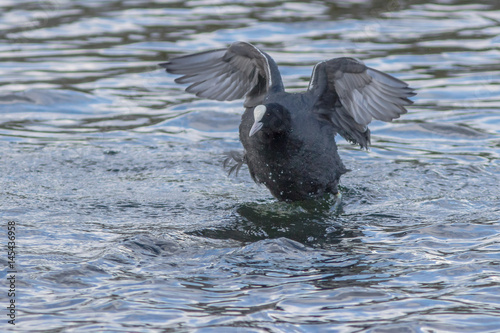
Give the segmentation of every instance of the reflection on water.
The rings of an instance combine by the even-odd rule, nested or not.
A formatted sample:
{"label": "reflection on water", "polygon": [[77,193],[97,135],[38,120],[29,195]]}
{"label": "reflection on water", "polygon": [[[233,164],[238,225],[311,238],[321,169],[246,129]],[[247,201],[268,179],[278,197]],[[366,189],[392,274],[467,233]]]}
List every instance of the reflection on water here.
{"label": "reflection on water", "polygon": [[188,234],[219,239],[230,239],[247,242],[284,237],[311,246],[318,247],[322,245],[328,246],[338,243],[339,239],[346,236],[341,225],[335,222],[335,217],[342,211],[336,209],[332,210],[332,206],[337,202],[333,199],[326,199],[318,202],[306,202],[291,204],[273,201],[268,203],[245,203],[238,206],[233,213],[223,219],[225,223],[219,226],[193,231]]}
{"label": "reflection on water", "polygon": [[[499,257],[500,106],[500,5],[496,0],[477,3],[462,1],[325,1],[307,2],[141,1],[22,1],[2,1],[0,20],[0,116],[0,204],[2,221],[15,220],[18,227],[19,302],[16,331],[148,331],[238,330],[248,332],[293,331],[398,332],[496,332],[500,327]],[[276,202],[264,187],[253,184],[244,166],[238,176],[228,176],[222,166],[225,152],[242,149],[237,137],[242,101],[222,103],[197,99],[186,92],[156,65],[178,54],[223,47],[236,40],[249,41],[265,49],[279,64],[288,91],[306,90],[314,63],[331,57],[352,56],[408,82],[419,91],[409,113],[391,124],[376,122],[371,125],[373,146],[365,152],[339,139],[340,154],[350,171],[342,178],[343,211],[331,213],[326,202],[292,205]],[[4,321],[0,323],[3,330],[13,329]]]}

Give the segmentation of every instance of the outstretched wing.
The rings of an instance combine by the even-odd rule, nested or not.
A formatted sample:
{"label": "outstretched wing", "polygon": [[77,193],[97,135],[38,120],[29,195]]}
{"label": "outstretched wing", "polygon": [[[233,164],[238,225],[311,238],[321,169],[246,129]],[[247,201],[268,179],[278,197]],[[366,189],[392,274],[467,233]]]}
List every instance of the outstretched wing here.
{"label": "outstretched wing", "polygon": [[414,103],[407,98],[415,95],[414,90],[404,82],[389,75],[366,66],[361,62],[352,58],[338,58],[325,61],[317,64],[313,70],[313,75],[308,89],[316,98],[313,111],[325,116],[330,120],[345,139],[366,148],[370,140],[370,135],[367,126],[373,119],[389,122],[408,111],[404,107]]}
{"label": "outstretched wing", "polygon": [[278,74],[274,77],[273,73],[277,73],[277,66],[268,55],[251,44],[244,42],[235,42],[226,49],[221,49],[209,51],[178,57],[160,65],[170,73],[183,75],[174,81],[181,84],[190,84],[185,90],[200,97],[222,101],[229,101],[246,97],[244,107],[252,107],[261,103],[267,94],[274,80],[281,85],[281,79]]}

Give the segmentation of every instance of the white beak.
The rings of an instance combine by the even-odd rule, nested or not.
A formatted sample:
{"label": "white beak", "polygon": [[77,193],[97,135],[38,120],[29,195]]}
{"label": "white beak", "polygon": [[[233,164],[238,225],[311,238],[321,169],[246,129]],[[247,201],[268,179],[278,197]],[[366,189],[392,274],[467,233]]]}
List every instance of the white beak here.
{"label": "white beak", "polygon": [[260,130],[263,126],[263,124],[261,121],[265,114],[267,110],[265,106],[263,105],[259,105],[255,107],[254,112],[254,123],[250,130],[249,134],[249,138],[250,137]]}
{"label": "white beak", "polygon": [[260,130],[263,126],[263,123],[259,121],[255,122],[251,128],[249,133],[249,137],[250,137]]}

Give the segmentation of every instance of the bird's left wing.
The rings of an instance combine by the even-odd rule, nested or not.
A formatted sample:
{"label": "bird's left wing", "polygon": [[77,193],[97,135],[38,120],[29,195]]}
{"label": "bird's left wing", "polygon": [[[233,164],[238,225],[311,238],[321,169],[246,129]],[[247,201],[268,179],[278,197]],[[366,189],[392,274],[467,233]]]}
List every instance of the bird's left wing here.
{"label": "bird's left wing", "polygon": [[366,126],[374,119],[389,122],[408,111],[404,107],[414,103],[407,98],[415,95],[414,90],[402,81],[382,72],[366,66],[361,62],[352,58],[336,58],[319,63],[315,66],[309,87],[309,91],[315,96],[313,111],[328,117],[343,137],[349,141],[357,143],[366,148],[369,143],[369,132]]}

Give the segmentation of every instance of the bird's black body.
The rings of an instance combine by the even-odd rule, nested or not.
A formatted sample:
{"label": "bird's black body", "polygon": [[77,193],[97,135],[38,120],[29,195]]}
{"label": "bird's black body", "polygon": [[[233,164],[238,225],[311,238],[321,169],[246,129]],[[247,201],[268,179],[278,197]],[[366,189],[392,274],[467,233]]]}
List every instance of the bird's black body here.
{"label": "bird's black body", "polygon": [[245,97],[245,108],[240,126],[240,138],[246,153],[240,162],[246,162],[252,177],[257,183],[263,183],[277,199],[288,201],[298,201],[317,198],[327,193],[336,194],[340,176],[347,171],[338,155],[335,137],[338,133],[348,140],[365,148],[369,145],[370,133],[367,127],[372,118],[389,121],[406,112],[404,106],[412,103],[407,97],[414,96],[413,91],[407,84],[388,75],[370,68],[353,58],[339,58],[321,62],[315,66],[309,89],[305,92],[292,94],[285,92],[277,66],[270,56],[248,43],[236,42],[228,48],[179,57],[161,65],[173,74],[184,74],[176,83],[192,83],[186,90],[202,97],[220,100],[231,100]]}
{"label": "bird's black body", "polygon": [[[250,137],[249,132],[254,121],[253,108],[247,108],[243,114],[240,126],[240,139],[245,149],[246,159],[251,176],[256,182],[265,184],[274,196],[280,200],[297,201],[318,197],[328,193],[336,194],[339,178],[346,170],[338,155],[334,138],[336,133],[328,122],[320,117],[311,118],[307,109],[302,109],[298,112],[290,113],[285,105],[274,103],[264,104],[271,114],[263,117],[269,117],[271,124],[264,124],[263,128]],[[274,99],[292,101],[296,104],[305,104],[303,100],[307,100],[309,96],[302,94],[295,94],[279,93]],[[288,123],[283,127],[279,119],[273,119],[272,113],[278,108],[282,108],[284,113],[289,117]]]}

